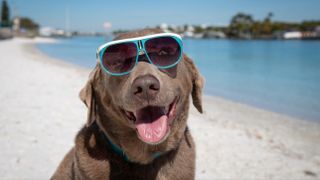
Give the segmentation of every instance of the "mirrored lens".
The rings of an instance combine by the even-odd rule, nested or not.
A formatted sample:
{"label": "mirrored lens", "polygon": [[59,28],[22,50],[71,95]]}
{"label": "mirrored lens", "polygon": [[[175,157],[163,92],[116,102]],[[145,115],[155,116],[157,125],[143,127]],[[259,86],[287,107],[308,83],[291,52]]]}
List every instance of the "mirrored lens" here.
{"label": "mirrored lens", "polygon": [[136,61],[137,53],[137,48],[135,44],[133,43],[120,43],[122,44],[117,44],[107,47],[103,54],[102,59],[102,63],[105,69],[107,69],[109,72],[118,74],[125,73],[131,70],[134,66]]}
{"label": "mirrored lens", "polygon": [[161,67],[169,66],[174,64],[179,60],[181,53],[181,48],[178,42],[172,37],[161,37],[157,38],[151,39],[145,42],[145,48],[150,59],[154,65]]}

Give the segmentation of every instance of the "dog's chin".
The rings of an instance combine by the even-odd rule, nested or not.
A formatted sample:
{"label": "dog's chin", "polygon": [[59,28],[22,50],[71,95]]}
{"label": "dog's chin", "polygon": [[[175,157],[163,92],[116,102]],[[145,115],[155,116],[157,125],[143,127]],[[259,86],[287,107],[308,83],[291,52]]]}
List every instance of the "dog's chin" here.
{"label": "dog's chin", "polygon": [[137,133],[138,138],[145,143],[152,145],[156,145],[161,143],[166,140],[170,133],[170,127],[176,115],[176,109],[178,98],[175,98],[169,105],[165,106],[146,106],[137,110],[133,112],[125,110],[124,111],[127,118],[131,123],[133,123]]}

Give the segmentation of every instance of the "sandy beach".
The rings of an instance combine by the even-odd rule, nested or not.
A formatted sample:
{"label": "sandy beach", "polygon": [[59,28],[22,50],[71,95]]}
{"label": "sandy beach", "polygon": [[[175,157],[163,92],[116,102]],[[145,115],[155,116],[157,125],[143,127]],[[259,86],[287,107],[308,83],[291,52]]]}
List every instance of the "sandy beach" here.
{"label": "sandy beach", "polygon": [[[52,39],[17,39],[0,41],[0,141],[0,179],[47,179],[52,175],[62,158],[73,145],[74,138],[78,130],[84,125],[86,117],[86,108],[77,95],[86,82],[90,70],[48,57],[40,52],[34,47],[35,43],[55,43]],[[218,97],[203,96],[205,113],[200,115],[192,106],[188,123],[197,146],[197,154],[196,175],[197,179],[320,179],[320,123],[296,119],[246,105],[226,100]]]}

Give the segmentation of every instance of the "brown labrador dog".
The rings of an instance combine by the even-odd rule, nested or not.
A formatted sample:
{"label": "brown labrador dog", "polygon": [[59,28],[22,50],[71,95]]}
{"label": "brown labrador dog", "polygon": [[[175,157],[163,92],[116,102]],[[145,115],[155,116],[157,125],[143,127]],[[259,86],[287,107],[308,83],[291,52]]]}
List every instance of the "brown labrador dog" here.
{"label": "brown labrador dog", "polygon": [[[140,60],[141,56],[138,63],[128,75],[118,76],[112,76],[104,72],[98,63],[91,73],[87,83],[80,93],[80,98],[88,108],[87,124],[80,131],[76,137],[74,146],[65,157],[51,179],[160,179],[179,180],[195,179],[195,144],[187,126],[187,122],[189,107],[189,96],[192,95],[193,103],[197,110],[202,113],[201,97],[204,80],[199,73],[191,59],[183,54],[183,59],[175,66],[169,69],[161,70],[146,61]],[[165,133],[161,141],[154,143],[147,142],[148,136],[139,130],[138,126],[144,123],[158,124],[153,121],[159,121],[160,116],[166,116],[161,122],[161,127]],[[116,39],[123,39],[159,33],[163,31],[154,29],[147,29],[139,31],[120,34]]]}

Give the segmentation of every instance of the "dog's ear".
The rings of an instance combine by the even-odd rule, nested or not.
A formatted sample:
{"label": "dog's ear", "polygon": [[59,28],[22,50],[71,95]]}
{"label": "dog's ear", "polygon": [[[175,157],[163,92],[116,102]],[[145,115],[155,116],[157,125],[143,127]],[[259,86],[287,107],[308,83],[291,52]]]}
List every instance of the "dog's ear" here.
{"label": "dog's ear", "polygon": [[87,107],[88,108],[87,117],[87,122],[86,124],[88,128],[96,119],[96,108],[94,92],[92,85],[92,82],[89,80],[83,89],[80,91],[79,96],[80,98],[84,103]]}
{"label": "dog's ear", "polygon": [[184,58],[186,61],[190,71],[192,80],[192,90],[191,94],[192,96],[193,104],[200,113],[203,113],[202,102],[202,91],[204,84],[204,79],[197,69],[195,65],[191,59],[185,55],[184,54]]}
{"label": "dog's ear", "polygon": [[93,86],[93,81],[94,83],[96,76],[97,78],[98,66],[99,65],[97,65],[94,70],[90,73],[88,82],[86,84],[84,88],[80,91],[79,96],[80,98],[88,108],[87,118],[87,122],[86,124],[88,128],[97,118],[97,109],[95,96],[94,92],[95,93]]}

